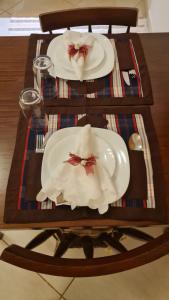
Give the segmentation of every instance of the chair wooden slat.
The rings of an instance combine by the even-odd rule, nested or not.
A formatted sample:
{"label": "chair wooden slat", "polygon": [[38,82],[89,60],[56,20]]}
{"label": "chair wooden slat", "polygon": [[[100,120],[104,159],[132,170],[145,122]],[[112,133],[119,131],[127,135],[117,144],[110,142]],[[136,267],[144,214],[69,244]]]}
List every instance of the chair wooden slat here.
{"label": "chair wooden slat", "polygon": [[88,31],[91,32],[92,32],[92,26],[90,24],[88,27]]}
{"label": "chair wooden slat", "polygon": [[108,30],[108,34],[112,34],[112,25],[109,25]]}
{"label": "chair wooden slat", "polygon": [[126,33],[129,33],[130,31],[130,26],[128,26],[127,29]]}
{"label": "chair wooden slat", "polygon": [[137,26],[138,8],[130,8],[98,7],[94,7],[92,8],[81,8],[69,10],[65,10],[46,13],[41,14],[39,17],[42,31],[45,32],[68,27],[68,26],[72,27],[77,26],[90,25],[88,26],[95,25],[119,25],[126,26],[130,29],[130,26]]}

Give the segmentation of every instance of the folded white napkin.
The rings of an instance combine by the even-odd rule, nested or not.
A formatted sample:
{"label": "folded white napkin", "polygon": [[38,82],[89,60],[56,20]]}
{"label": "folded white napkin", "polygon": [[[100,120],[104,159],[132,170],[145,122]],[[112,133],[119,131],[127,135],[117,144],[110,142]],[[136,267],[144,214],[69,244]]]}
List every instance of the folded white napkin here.
{"label": "folded white napkin", "polygon": [[[78,80],[83,81],[83,76],[85,65],[85,61],[87,57],[83,56],[81,52],[80,51],[80,47],[85,46],[83,45],[87,46],[87,55],[89,55],[89,51],[91,51],[92,46],[95,39],[90,33],[82,33],[68,30],[63,34],[64,42],[65,44],[68,57],[68,59],[70,59],[72,66],[73,69],[76,75]],[[77,53],[71,56],[69,54],[70,45],[74,47],[74,49],[78,50]]]}
{"label": "folded white napkin", "polygon": [[[116,190],[114,186],[113,181],[109,173],[105,167],[101,164],[99,157],[96,157],[95,162],[90,169],[90,173],[88,169],[85,168],[86,160],[85,160],[95,155],[92,150],[95,142],[95,136],[92,132],[90,125],[86,125],[79,131],[76,137],[75,146],[73,154],[83,159],[80,163],[73,165],[67,161],[62,163],[54,170],[37,196],[37,201],[44,201],[47,197],[56,199],[57,204],[57,198],[62,192],[64,200],[70,204],[73,210],[76,206],[88,206],[93,209],[98,209],[101,214],[106,212],[108,209],[108,204],[113,202],[117,200]],[[68,152],[68,160],[71,159]]]}

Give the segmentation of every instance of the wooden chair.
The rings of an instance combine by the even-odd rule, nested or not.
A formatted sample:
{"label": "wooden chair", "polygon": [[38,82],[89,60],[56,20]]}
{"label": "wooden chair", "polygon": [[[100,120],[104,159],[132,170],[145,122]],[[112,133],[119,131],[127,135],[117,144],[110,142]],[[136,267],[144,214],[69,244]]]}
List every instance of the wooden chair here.
{"label": "wooden chair", "polygon": [[88,25],[88,31],[91,32],[92,30],[92,25],[109,25],[108,33],[111,34],[112,29],[112,25],[116,25],[127,26],[127,33],[129,33],[131,25],[132,26],[136,27],[137,23],[138,13],[138,8],[125,8],[103,7],[95,7],[91,8],[81,8],[69,10],[65,10],[46,13],[41,14],[39,17],[42,31],[45,32],[49,31],[51,34],[53,30],[64,28],[70,29],[70,27],[81,26]]}
{"label": "wooden chair", "polygon": [[[127,228],[121,228],[115,232],[120,235],[111,242],[110,235],[103,233],[101,235],[101,240],[106,242],[106,243],[119,250],[120,254],[104,257],[96,258],[92,258],[92,253],[90,245],[91,239],[87,239],[87,237],[83,237],[83,240],[86,239],[84,250],[88,252],[89,258],[85,259],[73,259],[61,258],[64,252],[70,245],[70,241],[76,240],[75,235],[71,233],[67,234],[65,241],[68,241],[64,245],[64,251],[57,250],[53,257],[49,256],[29,250],[31,248],[36,245],[37,240],[28,244],[26,249],[16,245],[12,245],[6,248],[3,252],[0,259],[3,261],[22,268],[36,272],[58,276],[80,277],[105,275],[119,272],[137,267],[153,261],[169,253],[169,232],[168,228],[160,237],[154,239],[148,235],[138,230]],[[130,236],[135,236],[135,233],[140,240],[150,240],[147,243],[139,247],[129,251],[123,246],[121,242],[118,243],[119,237],[124,233]],[[43,236],[43,241],[53,234],[55,230],[47,232],[45,232],[46,237],[44,239],[43,233],[39,234]],[[120,244],[123,247],[119,247]]]}

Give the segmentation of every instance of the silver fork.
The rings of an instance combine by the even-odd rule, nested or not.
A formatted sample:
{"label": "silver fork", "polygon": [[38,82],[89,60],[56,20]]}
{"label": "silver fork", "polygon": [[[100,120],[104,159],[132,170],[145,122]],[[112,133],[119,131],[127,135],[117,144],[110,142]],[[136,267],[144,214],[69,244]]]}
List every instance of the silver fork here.
{"label": "silver fork", "polygon": [[37,134],[36,137],[36,148],[35,152],[38,153],[43,153],[44,151],[44,135],[42,134]]}

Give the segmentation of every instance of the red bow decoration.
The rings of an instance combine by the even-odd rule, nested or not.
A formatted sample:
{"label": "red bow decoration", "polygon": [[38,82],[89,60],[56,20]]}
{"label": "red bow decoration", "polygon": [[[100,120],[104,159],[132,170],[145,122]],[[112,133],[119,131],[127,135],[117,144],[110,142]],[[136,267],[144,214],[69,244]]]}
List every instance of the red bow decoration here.
{"label": "red bow decoration", "polygon": [[79,53],[79,55],[84,57],[85,59],[88,54],[88,51],[90,46],[86,45],[87,44],[82,45],[77,49],[76,49],[74,44],[72,44],[68,46],[68,50],[69,58],[73,57],[78,51]]}
{"label": "red bow decoration", "polygon": [[93,166],[96,165],[96,157],[93,155],[92,155],[88,158],[86,159],[82,158],[77,155],[70,153],[69,154],[70,158],[66,161],[64,162],[67,162],[74,166],[76,166],[80,164],[84,167],[87,175],[91,173],[92,174],[94,174],[94,170]]}

